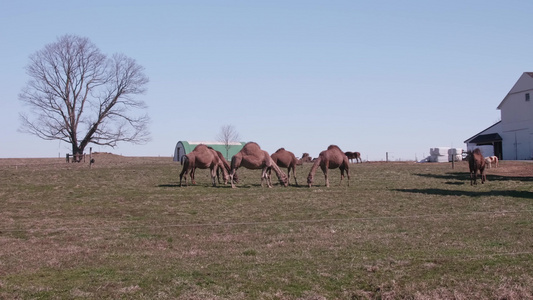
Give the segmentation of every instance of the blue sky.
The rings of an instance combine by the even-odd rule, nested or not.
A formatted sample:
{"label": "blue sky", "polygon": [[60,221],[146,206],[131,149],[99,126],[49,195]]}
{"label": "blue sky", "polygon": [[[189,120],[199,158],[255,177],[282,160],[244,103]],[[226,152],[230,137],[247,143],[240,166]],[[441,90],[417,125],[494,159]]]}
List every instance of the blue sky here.
{"label": "blue sky", "polygon": [[149,107],[151,142],[144,145],[120,144],[115,149],[93,145],[93,151],[108,152],[130,156],[171,156],[178,140],[214,140],[223,125],[233,125],[243,141],[255,141],[270,154],[282,146],[300,156],[304,151],[314,156],[334,143],[346,151],[360,151],[364,160],[384,160],[387,151],[391,160],[422,160],[432,147],[465,147],[463,141],[498,121],[501,113],[496,108],[523,72],[533,71],[533,35],[531,20],[533,2],[525,1],[202,1],[31,1],[1,1],[0,6],[0,138],[0,158],[19,157],[63,157],[71,147],[58,141],[46,141],[17,131],[20,125],[19,112],[28,111],[17,98],[29,78],[25,72],[30,55],[66,34],[88,37],[105,54],[123,53],[143,65],[150,80],[147,93],[141,96]]}

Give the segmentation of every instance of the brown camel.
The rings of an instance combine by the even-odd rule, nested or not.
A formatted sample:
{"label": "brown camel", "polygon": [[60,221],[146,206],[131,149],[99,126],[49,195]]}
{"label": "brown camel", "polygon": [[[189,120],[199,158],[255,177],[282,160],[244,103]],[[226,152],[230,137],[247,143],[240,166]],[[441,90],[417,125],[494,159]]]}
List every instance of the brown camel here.
{"label": "brown camel", "polygon": [[263,180],[266,179],[268,187],[273,187],[270,178],[267,173],[268,168],[273,168],[281,184],[288,187],[288,178],[283,172],[273,161],[267,152],[261,149],[257,143],[253,142],[249,142],[236,154],[232,157],[231,164],[230,180],[233,188],[236,188],[233,180],[237,169],[241,166],[250,169],[262,169],[261,182],[261,186],[263,186]]}
{"label": "brown camel", "polygon": [[[298,159],[296,157],[292,152],[288,151],[283,148],[281,148],[271,155],[272,159],[276,165],[283,168],[287,168],[288,183],[289,182],[290,184],[290,173],[292,168],[292,172],[295,182],[295,184],[298,185],[296,176],[295,172],[295,168],[298,163]],[[269,170],[269,177],[270,175],[270,168]]]}
{"label": "brown camel", "polygon": [[347,156],[342,152],[338,146],[334,145],[330,145],[326,150],[321,152],[318,157],[315,161],[308,175],[307,180],[309,187],[311,187],[313,182],[313,178],[318,167],[320,167],[325,175],[326,187],[329,187],[328,170],[331,169],[339,168],[341,172],[341,184],[344,177],[344,171],[346,171],[349,186],[350,175],[349,174],[349,162]]}
{"label": "brown camel", "polygon": [[[228,175],[228,180],[229,178],[229,173],[231,172],[231,168],[228,162],[225,158],[223,154],[219,151],[215,150],[210,147],[209,148],[215,151],[215,152],[222,163],[223,167],[226,171]],[[221,184],[220,175],[220,171],[222,171],[223,173],[222,167],[219,166],[216,171],[216,176],[219,184]],[[236,173],[234,177],[235,183],[238,183],[238,177]],[[226,178],[224,183],[225,185],[226,183]]]}
{"label": "brown camel", "polygon": [[309,153],[303,153],[301,160],[300,158],[301,163],[305,163],[312,162],[312,158],[309,155]]}
{"label": "brown camel", "polygon": [[360,152],[345,152],[345,155],[348,157],[349,161],[353,163],[353,159],[355,159],[357,164],[358,163],[361,162],[362,164],[361,156]]}
{"label": "brown camel", "polygon": [[478,170],[481,177],[481,183],[483,184],[486,180],[485,168],[486,164],[485,160],[479,148],[477,148],[472,151],[468,151],[467,157],[469,164],[470,175],[470,179],[471,185],[477,184]]}
{"label": "brown camel", "polygon": [[214,150],[209,148],[203,144],[198,144],[193,151],[186,155],[184,157],[182,162],[183,164],[182,172],[180,174],[180,187],[182,184],[182,180],[185,176],[185,184],[187,184],[187,173],[190,173],[191,179],[192,184],[196,184],[194,176],[195,170],[196,168],[205,169],[209,168],[211,173],[212,183],[213,186],[216,186],[215,178],[217,169],[220,168],[222,169],[226,183],[229,176],[223,164]]}

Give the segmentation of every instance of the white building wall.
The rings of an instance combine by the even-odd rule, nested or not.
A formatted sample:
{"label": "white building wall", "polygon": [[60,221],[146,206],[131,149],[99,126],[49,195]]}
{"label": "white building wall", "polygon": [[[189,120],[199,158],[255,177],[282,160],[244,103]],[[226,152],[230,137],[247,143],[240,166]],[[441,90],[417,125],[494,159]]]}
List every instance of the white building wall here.
{"label": "white building wall", "polygon": [[467,149],[467,151],[472,151],[477,148],[479,148],[483,156],[486,157],[493,156],[494,154],[494,146],[492,145],[484,145],[478,146],[474,144],[468,144]]}
{"label": "white building wall", "polygon": [[[503,140],[503,160],[528,160],[533,158],[533,97],[533,86],[529,86],[530,89],[521,90],[508,95],[500,107],[502,120],[502,131],[501,135]],[[530,100],[526,102],[526,93],[530,93]],[[516,85],[512,90],[518,90]],[[519,86],[520,90],[526,87]]]}

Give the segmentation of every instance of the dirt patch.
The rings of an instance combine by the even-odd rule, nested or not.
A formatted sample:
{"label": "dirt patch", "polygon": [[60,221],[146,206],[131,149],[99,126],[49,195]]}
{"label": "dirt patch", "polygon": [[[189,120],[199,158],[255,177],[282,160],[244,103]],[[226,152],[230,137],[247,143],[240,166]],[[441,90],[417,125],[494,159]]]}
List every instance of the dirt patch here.
{"label": "dirt patch", "polygon": [[486,173],[492,175],[508,176],[517,177],[529,177],[533,176],[533,161],[500,161],[498,167],[486,168]]}

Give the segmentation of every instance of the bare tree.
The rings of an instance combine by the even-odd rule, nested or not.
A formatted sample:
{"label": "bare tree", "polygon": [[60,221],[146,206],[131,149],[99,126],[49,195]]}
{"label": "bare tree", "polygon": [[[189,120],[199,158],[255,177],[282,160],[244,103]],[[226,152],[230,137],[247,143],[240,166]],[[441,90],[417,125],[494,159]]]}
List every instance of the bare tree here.
{"label": "bare tree", "polygon": [[229,149],[230,149],[232,145],[230,144],[233,142],[238,142],[240,138],[239,134],[238,133],[235,128],[231,125],[223,125],[218,135],[217,136],[217,140],[224,143],[226,151],[226,159],[229,160]]}
{"label": "bare tree", "polygon": [[37,136],[46,140],[60,140],[72,145],[72,154],[77,155],[81,154],[89,143],[113,147],[119,142],[143,143],[149,140],[149,133],[147,127],[149,120],[147,115],[136,116],[137,111],[146,108],[144,102],[133,97],[146,92],[144,87],[149,81],[142,66],[138,65],[135,60],[122,54],[116,54],[111,57],[102,54],[98,48],[86,38],[69,35],[65,35],[30,56],[30,63],[26,69],[30,79],[19,95],[19,99],[30,107],[30,114],[21,113],[22,124],[20,130]]}

